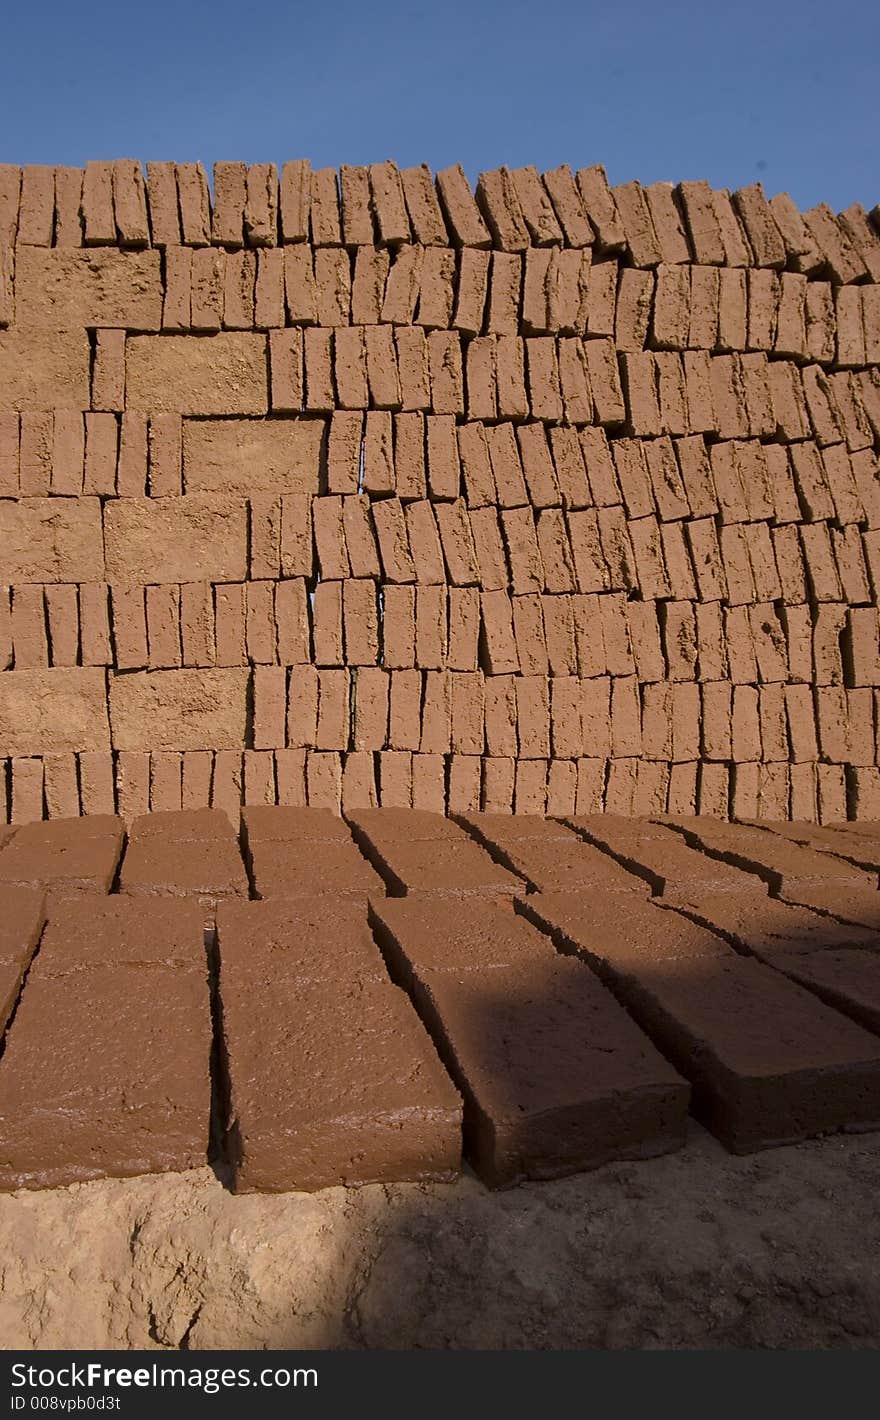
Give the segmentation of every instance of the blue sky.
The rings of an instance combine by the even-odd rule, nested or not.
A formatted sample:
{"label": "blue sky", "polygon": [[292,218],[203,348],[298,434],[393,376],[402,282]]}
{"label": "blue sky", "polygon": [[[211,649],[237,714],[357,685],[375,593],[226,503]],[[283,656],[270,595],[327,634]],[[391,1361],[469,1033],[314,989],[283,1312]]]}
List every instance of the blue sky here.
{"label": "blue sky", "polygon": [[761,179],[769,193],[788,189],[803,208],[825,199],[838,210],[857,200],[870,207],[880,200],[880,145],[876,139],[880,85],[880,4],[866,0],[738,0],[659,0],[597,5],[590,0],[385,0],[379,7],[357,0],[263,5],[217,0],[90,1],[86,6],[50,0],[42,5],[9,5],[4,16],[0,92],[0,161],[83,164],[87,158],[277,161],[308,156],[315,165],[359,164],[391,157],[403,165],[426,161],[435,169],[460,160],[470,175],[498,166],[605,163],[611,181],[703,178],[730,189]]}

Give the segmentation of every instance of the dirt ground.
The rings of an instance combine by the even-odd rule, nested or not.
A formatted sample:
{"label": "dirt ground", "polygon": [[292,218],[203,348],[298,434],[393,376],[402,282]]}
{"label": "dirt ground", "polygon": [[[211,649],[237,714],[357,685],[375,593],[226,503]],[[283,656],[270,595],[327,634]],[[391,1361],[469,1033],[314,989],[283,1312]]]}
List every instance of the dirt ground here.
{"label": "dirt ground", "polygon": [[449,1187],[392,1186],[277,1196],[232,1196],[210,1170],[0,1197],[0,1343],[5,1348],[603,1348],[872,1348],[880,1345],[880,1134],[832,1138],[736,1159],[696,1127],[686,1150],[651,1162],[608,1166],[594,1173],[492,1194],[469,1175]]}

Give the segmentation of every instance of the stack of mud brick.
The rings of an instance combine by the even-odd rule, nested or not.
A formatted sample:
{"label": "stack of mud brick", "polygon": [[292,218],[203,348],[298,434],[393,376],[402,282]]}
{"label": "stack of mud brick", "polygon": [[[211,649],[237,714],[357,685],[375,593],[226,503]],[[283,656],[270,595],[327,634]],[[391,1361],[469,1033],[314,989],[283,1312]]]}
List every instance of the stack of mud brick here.
{"label": "stack of mud brick", "polygon": [[0,171],[0,820],[219,805],[235,815],[241,802],[315,805],[353,811],[375,804],[457,812],[688,814],[778,819],[880,818],[880,634],[880,210],[807,211],[757,185],[731,194],[702,183],[609,186],[602,168],[486,172],[472,191],[461,169],[341,168],[217,163],[211,188],[200,165],[124,161]]}

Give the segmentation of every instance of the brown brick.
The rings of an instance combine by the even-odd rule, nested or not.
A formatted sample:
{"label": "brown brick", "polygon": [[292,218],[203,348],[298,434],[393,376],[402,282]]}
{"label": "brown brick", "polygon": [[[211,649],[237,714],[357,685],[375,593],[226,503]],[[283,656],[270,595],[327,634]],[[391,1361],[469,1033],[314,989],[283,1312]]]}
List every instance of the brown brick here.
{"label": "brown brick", "polygon": [[478,661],[480,622],[480,593],[476,587],[455,588],[450,586],[447,593],[448,611],[448,633],[447,664],[451,670],[472,671],[477,669]]}
{"label": "brown brick", "polygon": [[817,608],[813,618],[813,677],[816,685],[840,685],[843,680],[843,665],[841,653],[841,639],[846,623],[846,609],[842,604],[824,603]]}
{"label": "brown brick", "polygon": [[[145,580],[180,581],[195,578],[217,581],[241,580],[246,574],[246,510],[243,504],[228,500],[191,494],[183,499],[128,499],[108,503],[105,510],[105,539],[108,574],[111,580],[138,578]],[[75,580],[92,580],[88,575]]]}
{"label": "brown brick", "polygon": [[428,366],[427,342],[424,333],[416,327],[396,327],[395,334],[402,407],[405,411],[426,410],[431,407]]}
{"label": "brown brick", "polygon": [[844,284],[861,279],[867,271],[864,262],[830,208],[822,203],[803,214],[804,221],[835,283]]}
{"label": "brown brick", "polygon": [[308,159],[285,163],[281,170],[279,200],[282,240],[286,243],[300,243],[309,240],[309,211],[311,203],[311,171]]}
{"label": "brown brick", "polygon": [[614,338],[618,350],[625,352],[634,352],[643,350],[646,342],[654,289],[654,278],[651,272],[626,267],[620,272],[615,311],[615,325]]}
{"label": "brown brick", "polygon": [[764,194],[761,184],[757,183],[732,193],[732,201],[745,230],[755,263],[758,267],[784,267],[786,260],[786,249],[769,204]]}
{"label": "brown brick", "polygon": [[712,201],[722,238],[726,261],[728,268],[740,268],[752,265],[753,257],[745,232],[731,201],[730,195],[726,189],[717,189],[712,191]]}
{"label": "brown brick", "polygon": [[521,673],[528,676],[547,675],[549,668],[545,628],[541,598],[536,594],[514,596],[511,601],[517,656]]}
{"label": "brown brick", "polygon": [[505,419],[525,419],[529,413],[529,405],[525,383],[525,346],[523,341],[515,337],[500,336],[496,344],[496,389],[499,415]]}
{"label": "brown brick", "polygon": [[307,748],[314,745],[317,729],[319,671],[312,665],[295,666],[290,674],[288,685],[287,720],[287,744],[294,748]]}
{"label": "brown brick", "polygon": [[174,164],[169,162],[147,162],[147,200],[153,245],[160,247],[179,245],[181,241],[180,218]]}
{"label": "brown brick", "polygon": [[505,675],[518,669],[518,660],[511,613],[511,601],[506,592],[498,591],[481,592],[481,641],[482,645],[481,660],[485,657],[486,669],[491,676]]}
{"label": "brown brick", "polygon": [[210,239],[210,200],[206,175],[201,164],[176,164],[178,198],[183,242],[188,245],[199,246],[209,245]]}
{"label": "brown brick", "polygon": [[429,330],[448,329],[452,320],[456,268],[455,253],[450,249],[433,247],[425,250],[421,258],[418,308],[415,318],[418,324]]}
{"label": "brown brick", "polygon": [[638,583],[628,525],[622,508],[613,506],[598,509],[599,533],[603,556],[609,572],[609,584],[613,591],[626,588],[635,589]]}
{"label": "brown brick", "polygon": [[280,574],[281,546],[281,500],[270,495],[257,494],[250,500],[249,513],[249,573],[252,578],[277,578]]}
{"label": "brown brick", "polygon": [[211,248],[200,248],[192,253],[190,272],[190,294],[191,328],[201,333],[218,331],[222,323],[226,260],[224,253]]}
{"label": "brown brick", "polygon": [[695,261],[705,265],[724,265],[726,257],[723,237],[715,208],[712,191],[704,180],[680,183],[676,190],[683,212]]}
{"label": "brown brick", "polygon": [[446,657],[447,613],[445,586],[429,585],[416,587],[415,658],[417,667],[424,669],[440,669],[444,666]]}
{"label": "brown brick", "polygon": [[651,323],[651,343],[654,348],[683,350],[688,343],[690,287],[690,267],[662,264],[656,270],[656,282]]}
{"label": "brown brick", "polygon": [[383,665],[391,669],[412,668],[415,663],[415,589],[411,586],[398,586],[392,585],[385,588],[383,594],[384,606],[382,648]]}
{"label": "brown brick", "polygon": [[817,270],[821,262],[819,253],[798,209],[788,193],[780,193],[771,198],[769,204],[773,218],[782,238],[788,258],[793,261],[798,271],[809,274]]}
{"label": "brown brick", "polygon": [[257,258],[255,253],[243,250],[226,253],[224,268],[223,291],[223,327],[229,330],[248,330],[253,328],[255,320],[255,294],[257,270]]}
{"label": "brown brick", "polygon": [[132,409],[195,415],[265,414],[268,409],[268,387],[264,336],[235,333],[222,333],[194,341],[182,336],[137,336],[128,340],[126,379],[129,403]]}
{"label": "brown brick", "polygon": [[318,582],[313,594],[312,613],[313,650],[315,664],[321,666],[340,666],[344,663],[343,636],[342,582]]}
{"label": "brown brick", "polygon": [[249,661],[254,664],[271,664],[277,660],[277,635],[274,611],[274,598],[275,584],[271,581],[259,580],[246,583],[246,648]]}
{"label": "brown brick", "polygon": [[476,555],[466,506],[462,500],[435,504],[435,514],[449,580],[455,585],[467,585],[477,582]]}
{"label": "brown brick", "polygon": [[82,331],[52,332],[14,328],[0,331],[0,385],[6,410],[85,409],[89,407],[89,350],[87,338]]}
{"label": "brown brick", "polygon": [[452,500],[458,498],[461,478],[460,461],[455,420],[452,415],[433,415],[426,418],[427,475],[428,489],[431,498],[438,500]]}
{"label": "brown brick", "polygon": [[862,316],[862,289],[857,287],[840,287],[835,292],[836,336],[836,365],[843,367],[857,367],[866,364],[865,331]]}

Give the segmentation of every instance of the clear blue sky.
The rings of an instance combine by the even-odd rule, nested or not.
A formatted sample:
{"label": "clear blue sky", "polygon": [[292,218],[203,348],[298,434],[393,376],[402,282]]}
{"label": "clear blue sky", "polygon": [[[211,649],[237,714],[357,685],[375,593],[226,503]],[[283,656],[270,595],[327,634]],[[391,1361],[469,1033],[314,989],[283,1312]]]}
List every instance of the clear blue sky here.
{"label": "clear blue sky", "polygon": [[359,164],[391,157],[402,165],[425,161],[435,169],[460,160],[470,175],[501,165],[605,164],[611,181],[707,178],[713,185],[733,188],[761,179],[770,193],[788,189],[803,208],[825,199],[838,210],[857,200],[870,207],[880,200],[880,4],[875,0],[686,0],[604,0],[414,0],[233,3],[229,0],[49,1],[4,7],[0,91],[0,161],[83,164],[87,158],[277,161],[308,156],[315,165]]}

